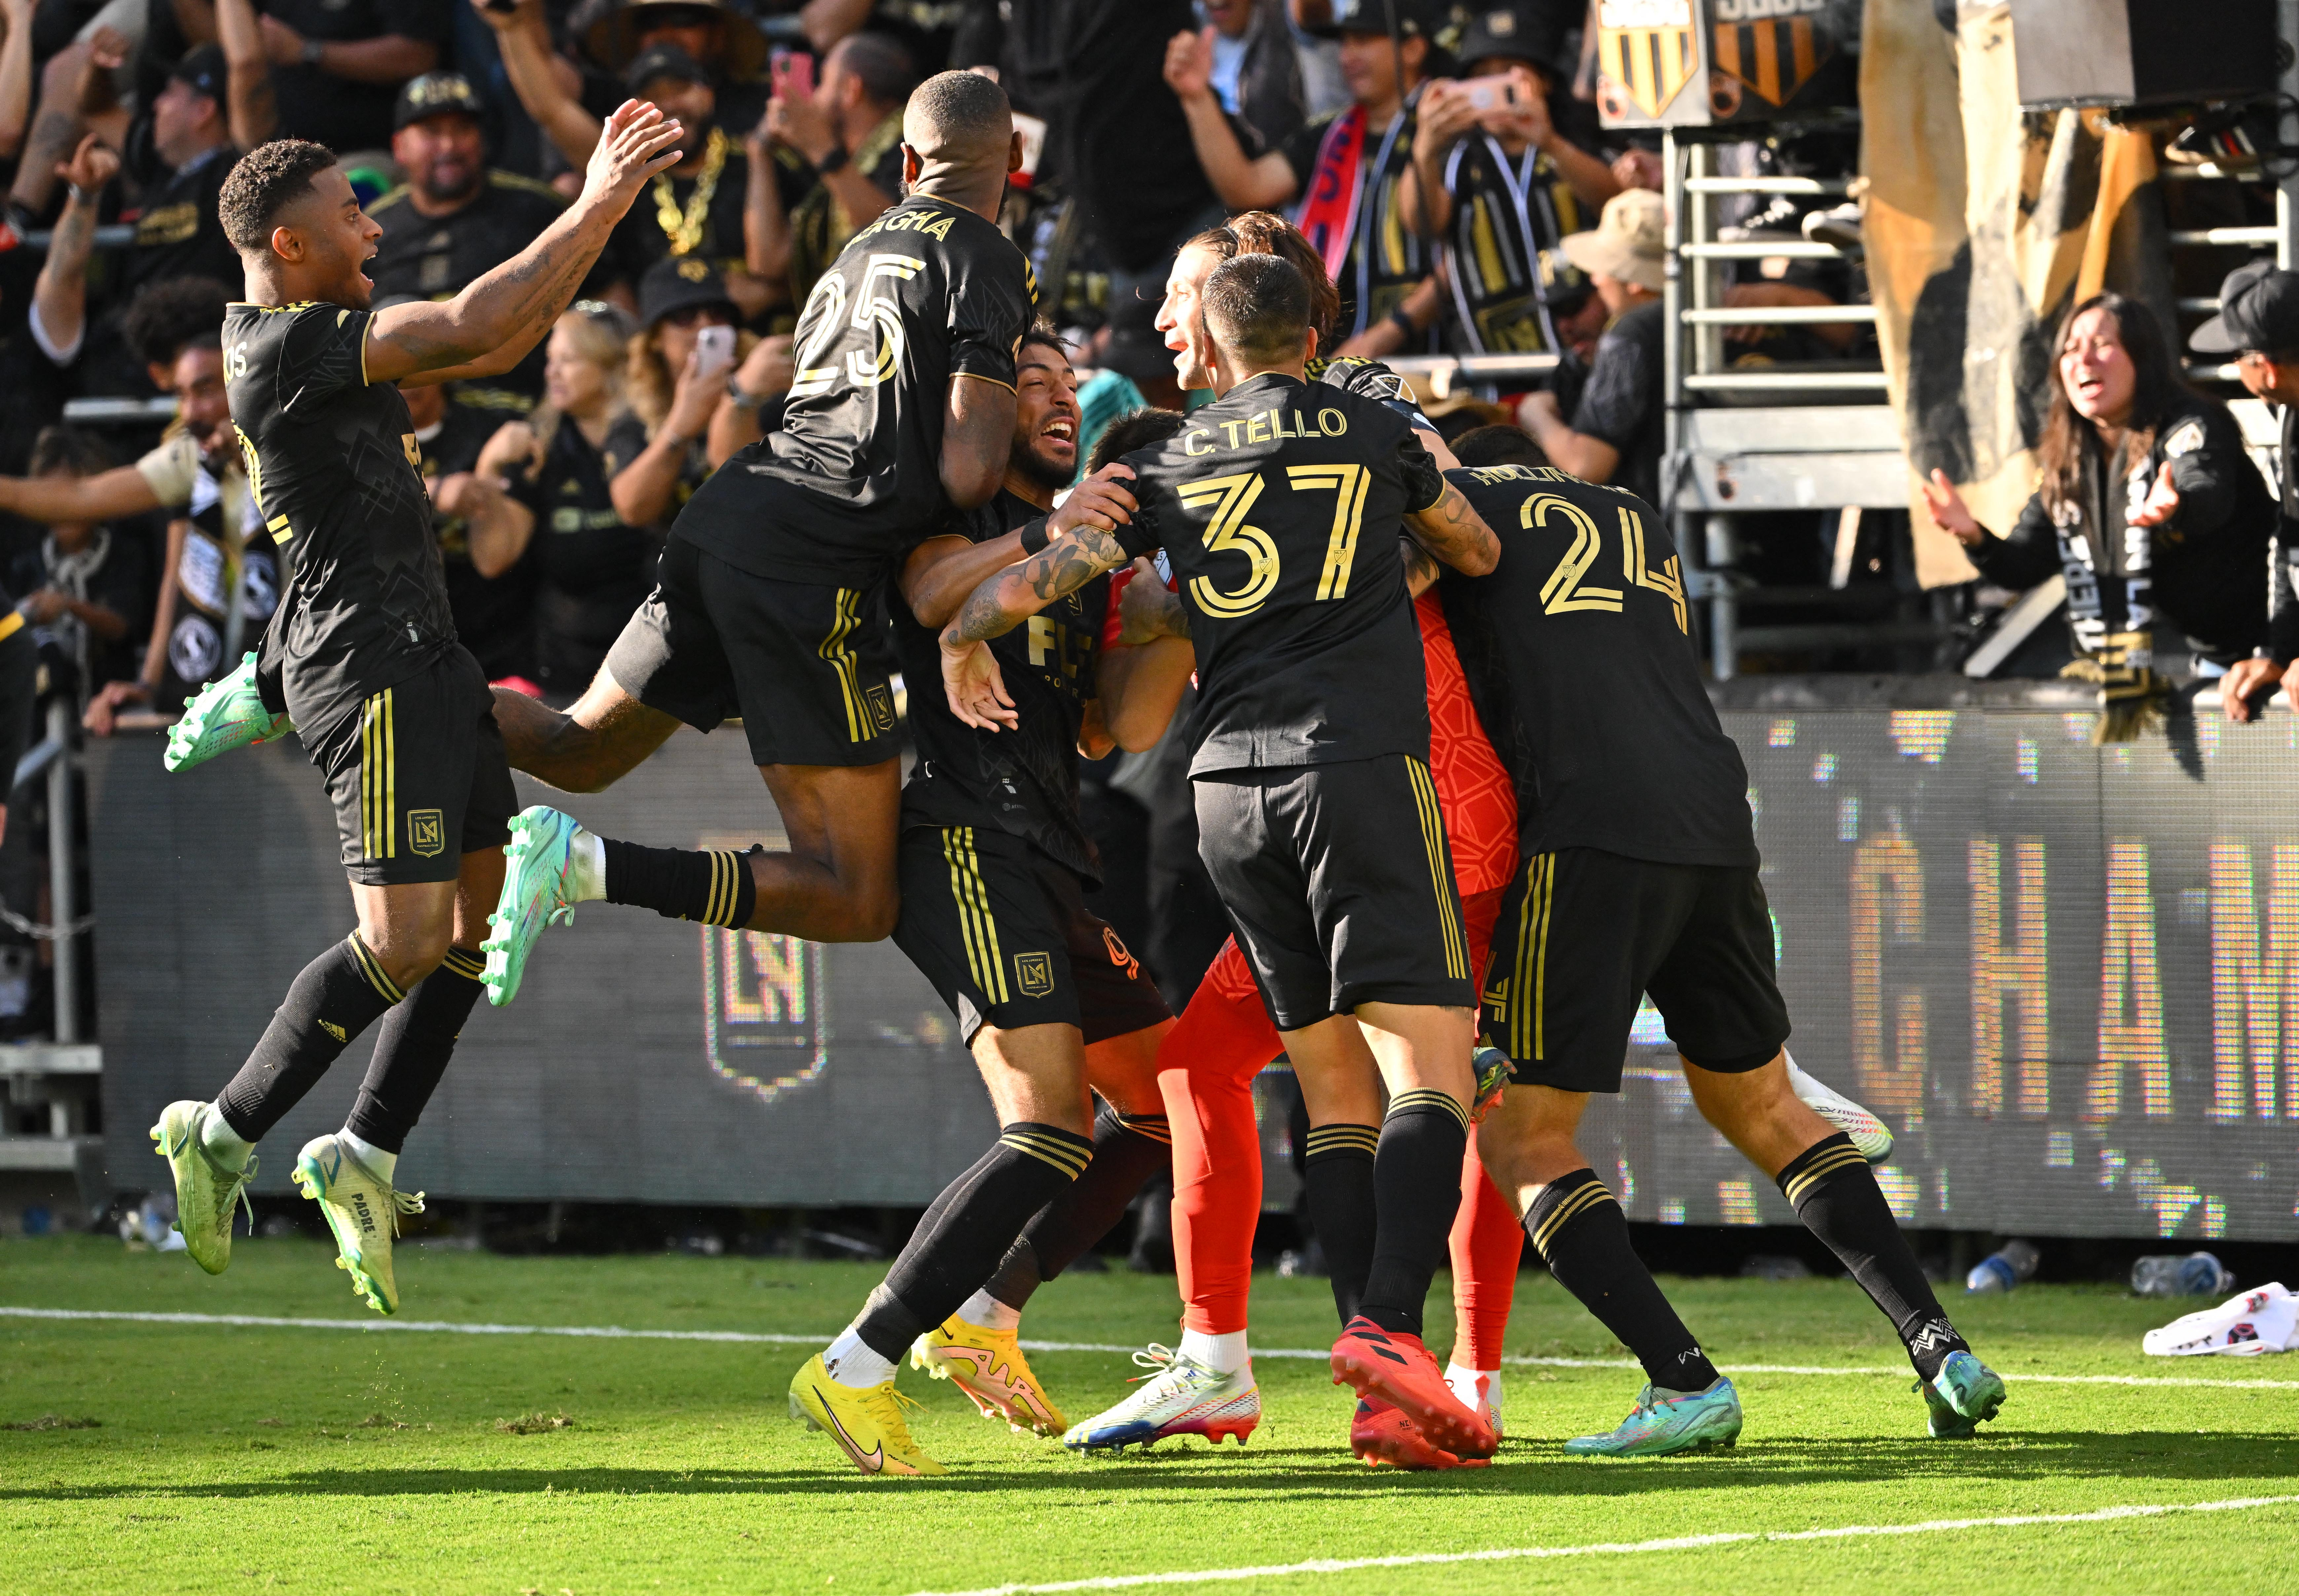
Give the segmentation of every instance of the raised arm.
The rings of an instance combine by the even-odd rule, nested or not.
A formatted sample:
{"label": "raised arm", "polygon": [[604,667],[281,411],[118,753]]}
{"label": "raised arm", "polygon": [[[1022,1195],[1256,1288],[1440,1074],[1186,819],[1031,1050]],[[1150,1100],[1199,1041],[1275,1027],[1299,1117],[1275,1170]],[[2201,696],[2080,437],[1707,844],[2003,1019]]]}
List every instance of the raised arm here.
{"label": "raised arm", "polygon": [[233,145],[241,151],[250,151],[272,138],[277,129],[277,111],[264,39],[252,0],[215,0],[214,15],[218,38],[227,61],[227,113]]}
{"label": "raised arm", "polygon": [[444,303],[419,302],[393,306],[370,318],[365,372],[370,383],[395,383],[411,379],[437,381],[461,375],[492,375],[509,370],[543,337],[567,306],[643,184],[675,162],[681,129],[652,104],[628,100],[610,116],[589,162],[583,194],[525,250]]}
{"label": "raised arm", "polygon": [[1183,31],[1169,41],[1163,76],[1182,104],[1198,160],[1216,195],[1232,210],[1275,210],[1295,199],[1299,186],[1291,167],[1282,153],[1273,152],[1254,159],[1247,157],[1210,87],[1213,29],[1208,28],[1202,35]]}
{"label": "raised arm", "polygon": [[990,501],[1001,484],[1011,450],[1018,401],[1015,390],[1002,382],[962,372],[953,375],[949,382],[939,471],[945,495],[957,508],[968,511]]}
{"label": "raised arm", "polygon": [[1425,509],[1410,512],[1404,518],[1408,533],[1438,560],[1468,576],[1482,576],[1496,569],[1502,553],[1498,539],[1457,488],[1448,481],[1441,498]]}
{"label": "raised arm", "polygon": [[103,190],[120,169],[120,158],[92,132],[83,138],[71,161],[58,170],[70,186],[69,198],[54,229],[49,251],[35,284],[33,310],[36,338],[44,353],[59,365],[70,363],[79,353],[85,329],[87,269]]}
{"label": "raised arm", "polygon": [[1043,551],[1072,529],[1083,525],[1105,530],[1128,520],[1136,505],[1121,478],[1100,473],[1083,483],[1043,520],[977,544],[951,535],[927,539],[906,561],[900,578],[902,594],[920,625],[932,628],[947,627],[965,601],[984,583],[1029,554],[1025,539],[1035,527],[1042,529],[1033,540]]}
{"label": "raised arm", "polygon": [[137,466],[130,464],[87,478],[0,478],[0,509],[37,522],[97,521],[119,519],[159,508],[162,502]]}
{"label": "raised arm", "polygon": [[393,86],[432,71],[440,62],[437,44],[393,33],[358,40],[312,40],[277,18],[267,14],[259,21],[268,58],[275,64],[289,67],[304,62],[307,45],[318,43],[316,68],[325,74],[349,81]]}
{"label": "raised arm", "polygon": [[516,11],[507,13],[490,9],[480,0],[470,0],[484,21],[495,30],[498,47],[512,91],[529,117],[543,129],[570,166],[585,166],[601,136],[600,121],[583,108],[575,94],[561,81],[544,16],[538,0],[521,0]]}
{"label": "raised arm", "polygon": [[12,159],[21,148],[30,115],[34,71],[32,27],[36,7],[32,0],[5,0],[0,6],[0,23],[5,24],[5,38],[0,41],[0,159]]}
{"label": "raised arm", "polygon": [[779,282],[787,277],[792,249],[791,231],[776,179],[777,165],[772,142],[760,129],[745,137],[745,149],[748,156],[744,212],[745,267],[753,276]]}

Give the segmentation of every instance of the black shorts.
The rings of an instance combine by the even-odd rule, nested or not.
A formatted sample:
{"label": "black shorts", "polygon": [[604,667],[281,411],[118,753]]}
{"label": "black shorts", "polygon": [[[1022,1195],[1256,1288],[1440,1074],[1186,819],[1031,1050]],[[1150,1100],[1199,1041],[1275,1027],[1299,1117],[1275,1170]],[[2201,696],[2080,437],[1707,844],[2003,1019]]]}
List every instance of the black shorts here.
{"label": "black shorts", "polygon": [[322,772],[336,814],[343,863],[353,882],[374,886],[456,879],[462,854],[503,845],[509,839],[508,820],[519,808],[485,671],[460,644],[419,673],[368,698],[357,710],[316,735],[298,732],[308,754]]}
{"label": "black shorts", "polygon": [[881,763],[898,755],[891,650],[876,592],[765,578],[729,564],[674,534],[663,548],[655,589],[631,617],[607,655],[606,668],[623,692],[706,733],[729,719],[741,718],[755,764],[855,767]]}
{"label": "black shorts", "polygon": [[893,940],[956,1013],[967,1045],[984,1024],[1005,1031],[1044,1023],[1079,1026],[1088,1045],[1147,1028],[1171,1018],[1171,1011],[1149,975],[1112,929],[1086,908],[1080,877],[1020,838],[990,827],[913,825],[903,831],[898,857],[901,909]]}
{"label": "black shorts", "polygon": [[1772,925],[1756,869],[1654,863],[1588,848],[1569,848],[1524,860],[1502,906],[1482,994],[1481,1027],[1485,1039],[1511,1057],[1516,1081],[1582,1093],[1617,1093],[1640,996],[1649,993],[1679,1053],[1699,1068],[1725,1074],[1760,1068],[1780,1052],[1791,1032],[1788,1013],[1775,980]]}
{"label": "black shorts", "polygon": [[1200,852],[1274,1021],[1280,1030],[1299,1029],[1369,1002],[1469,1008],[1475,1002],[1461,909],[1434,786],[1425,763],[1407,754],[1331,764],[1223,772],[1194,782]]}

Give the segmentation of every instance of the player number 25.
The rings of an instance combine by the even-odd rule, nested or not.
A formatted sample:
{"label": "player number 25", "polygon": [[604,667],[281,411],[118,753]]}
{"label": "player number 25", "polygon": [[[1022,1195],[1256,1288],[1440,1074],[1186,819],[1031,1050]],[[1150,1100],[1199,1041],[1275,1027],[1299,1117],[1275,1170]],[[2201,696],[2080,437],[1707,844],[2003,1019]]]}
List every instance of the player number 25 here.
{"label": "player number 25", "polygon": [[[1224,594],[1208,577],[1192,578],[1190,590],[1199,607],[1210,616],[1234,618],[1250,613],[1266,601],[1281,578],[1281,556],[1274,542],[1265,531],[1244,521],[1266,486],[1261,473],[1241,473],[1186,483],[1177,492],[1183,505],[1191,508],[1215,507],[1203,543],[1208,552],[1244,554],[1250,565],[1245,584]],[[1346,597],[1371,478],[1368,470],[1359,464],[1289,467],[1286,474],[1293,492],[1333,492],[1335,507],[1315,598],[1323,603]]]}
{"label": "player number 25", "polygon": [[[925,270],[925,262],[918,258],[892,254],[872,254],[868,258],[850,318],[847,314],[849,289],[843,274],[834,270],[818,280],[800,318],[794,378],[788,396],[793,401],[829,392],[842,373],[857,387],[875,387],[892,378],[900,365],[905,343],[901,305],[891,287],[892,281],[909,280]],[[842,364],[826,356],[843,328],[875,334],[868,349],[850,350]]]}

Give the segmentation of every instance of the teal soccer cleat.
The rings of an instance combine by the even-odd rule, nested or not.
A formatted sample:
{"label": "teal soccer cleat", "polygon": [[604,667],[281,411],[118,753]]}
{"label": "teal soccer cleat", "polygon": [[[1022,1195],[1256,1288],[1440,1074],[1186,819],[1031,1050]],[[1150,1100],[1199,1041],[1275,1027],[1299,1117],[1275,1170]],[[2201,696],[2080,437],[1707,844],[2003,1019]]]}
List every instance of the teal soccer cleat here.
{"label": "teal soccer cleat", "polygon": [[273,740],[294,729],[286,713],[274,715],[263,706],[256,684],[256,653],[245,653],[239,666],[220,681],[207,683],[187,704],[182,717],[169,731],[162,761],[167,770],[178,773],[229,751]]}
{"label": "teal soccer cleat", "polygon": [[1613,1457],[1653,1457],[1695,1450],[1734,1446],[1744,1423],[1737,1393],[1729,1378],[1722,1376],[1699,1392],[1675,1392],[1647,1384],[1640,1393],[1633,1412],[1610,1434],[1585,1436],[1564,1442],[1567,1454]]}
{"label": "teal soccer cleat", "polygon": [[562,812],[540,804],[522,811],[510,822],[511,838],[505,849],[506,874],[497,910],[488,919],[493,928],[481,944],[486,961],[482,980],[492,1005],[505,1006],[517,995],[529,953],[545,928],[553,924],[572,924],[572,904],[567,894],[572,849],[582,830],[575,819]]}
{"label": "teal soccer cleat", "polygon": [[1925,1398],[1930,1437],[1943,1439],[1968,1439],[1975,1436],[1977,1424],[1995,1418],[2007,1395],[2004,1380],[1968,1351],[1952,1352],[1932,1382],[1919,1382],[1915,1387]]}

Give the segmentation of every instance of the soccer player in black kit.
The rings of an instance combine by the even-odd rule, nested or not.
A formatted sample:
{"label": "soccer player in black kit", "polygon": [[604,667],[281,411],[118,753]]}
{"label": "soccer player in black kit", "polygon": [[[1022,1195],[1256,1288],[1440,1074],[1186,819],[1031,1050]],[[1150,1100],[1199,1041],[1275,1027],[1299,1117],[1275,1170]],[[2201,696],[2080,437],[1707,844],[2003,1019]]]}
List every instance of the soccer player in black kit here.
{"label": "soccer player in black kit", "polygon": [[809,295],[796,328],[796,370],[783,429],[735,454],[682,509],[661,556],[656,590],[630,620],[585,695],[564,714],[509,693],[497,697],[511,765],[566,791],[599,791],[649,757],[684,722],[705,732],[737,716],[790,844],[789,852],[707,852],[608,842],[556,809],[536,807],[518,817],[486,976],[494,1003],[511,1002],[542,930],[592,898],[649,907],[666,916],[834,942],[878,941],[893,929],[901,786],[895,714],[878,593],[901,560],[947,516],[989,502],[1001,483],[1016,426],[1015,353],[1035,313],[1029,263],[993,223],[1021,150],[1003,90],[979,74],[947,71],[919,86],[904,110],[905,198],[854,237]]}
{"label": "soccer player in black kit", "polygon": [[1566,1442],[1568,1453],[1644,1457],[1733,1443],[1742,1427],[1739,1402],[1633,1253],[1622,1209],[1573,1143],[1589,1093],[1618,1093],[1632,1019],[1645,993],[1660,1010],[1702,1115],[1767,1175],[1893,1323],[1919,1376],[1934,1437],[1967,1437],[2001,1405],[2004,1384],[1974,1357],[1940,1309],[1862,1152],[1794,1093],[1783,1050],[1790,1022],[1774,977],[1773,942],[1741,761],[1702,686],[1679,561],[1661,517],[1638,496],[1547,467],[1536,445],[1515,428],[1490,427],[1456,442],[1464,467],[1446,474],[1502,538],[1500,564],[1488,575],[1441,574],[1440,592],[1479,716],[1517,791],[1520,872],[1500,910],[1482,994],[1484,1038],[1514,1060],[1513,1084],[1479,1129],[1479,1155],[1556,1276],[1641,1361],[1649,1382],[1617,1431]]}
{"label": "soccer player in black kit", "polygon": [[1422,1304],[1457,1204],[1470,1102],[1473,989],[1445,834],[1426,765],[1430,736],[1422,651],[1397,542],[1405,528],[1442,561],[1474,573],[1493,568],[1497,541],[1414,437],[1411,423],[1376,399],[1305,381],[1304,363],[1315,352],[1308,283],[1290,262],[1255,254],[1223,262],[1202,290],[1217,403],[1193,413],[1180,435],[1111,469],[1139,506],[1124,525],[1074,528],[1024,563],[977,587],[942,636],[942,681],[958,719],[987,728],[1016,725],[1016,703],[985,642],[1033,618],[1130,559],[1161,545],[1174,564],[1202,691],[1190,729],[1201,851],[1307,1098],[1313,1133],[1348,1134],[1377,1149],[1370,1176],[1352,1161],[1308,1193],[1346,1322],[1331,1359],[1335,1379],[1405,1410],[1436,1446],[1466,1459],[1490,1456],[1491,1430],[1455,1399],[1420,1339]]}
{"label": "soccer player in black kit", "polygon": [[508,369],[549,330],[642,186],[668,162],[680,130],[652,106],[628,102],[608,121],[578,200],[521,253],[449,300],[368,310],[373,285],[362,271],[381,230],[365,216],[332,151],[303,140],[275,140],[244,157],[221,188],[221,222],[245,263],[248,302],[228,307],[222,335],[228,389],[253,496],[294,569],[264,640],[261,676],[274,683],[332,797],[359,926],[299,974],[248,1060],[213,1102],[173,1102],[152,1132],[174,1174],[187,1250],[212,1274],[228,1263],[232,1208],[255,1171],[251,1149],[369,1025],[384,1020],[370,1068],[345,1128],[303,1148],[295,1178],[322,1205],[356,1289],[380,1312],[396,1311],[390,1247],[396,1214],[421,1206],[393,1187],[396,1159],[479,993],[479,919],[501,882],[505,823],[516,801],[484,674],[455,637],[409,410],[394,384],[489,375]]}
{"label": "soccer player in black kit", "polygon": [[[1017,357],[1018,421],[1004,488],[984,507],[959,513],[904,561],[892,605],[896,656],[906,679],[929,688],[909,699],[918,760],[903,794],[897,943],[957,1015],[1000,1122],[998,1139],[934,1204],[855,1321],[792,1379],[791,1410],[829,1434],[865,1473],[940,1474],[909,1434],[892,1382],[901,1356],[963,1388],[984,1415],[1051,1436],[1067,1427],[1017,1344],[1020,1313],[1030,1294],[1108,1231],[1149,1173],[1170,1161],[1170,1141],[1156,1075],[1158,1047],[1174,1019],[1146,970],[1083,900],[1102,866],[1078,811],[1076,764],[1082,746],[1148,748],[1162,735],[1192,667],[1187,641],[1166,636],[1136,648],[1103,649],[1110,579],[1089,582],[992,644],[1018,706],[1016,729],[1003,733],[962,725],[939,693],[939,632],[977,584],[1081,523],[1108,528],[1125,512],[1108,480],[1091,480],[1047,514],[1076,466],[1075,378],[1058,337],[1033,329]],[[1088,1088],[1108,1106],[1097,1121]]]}

